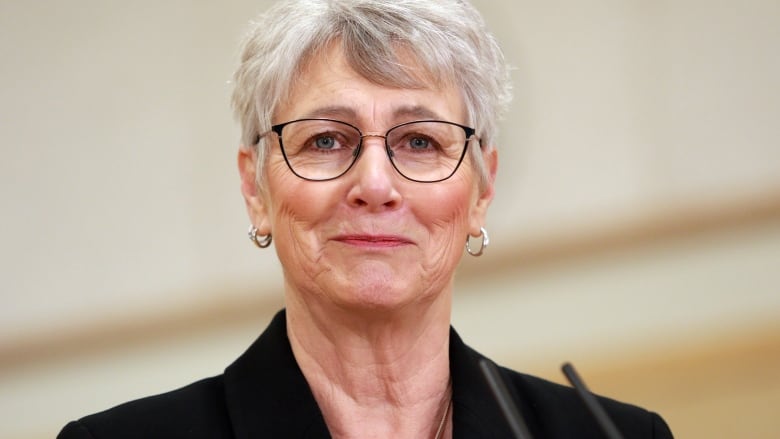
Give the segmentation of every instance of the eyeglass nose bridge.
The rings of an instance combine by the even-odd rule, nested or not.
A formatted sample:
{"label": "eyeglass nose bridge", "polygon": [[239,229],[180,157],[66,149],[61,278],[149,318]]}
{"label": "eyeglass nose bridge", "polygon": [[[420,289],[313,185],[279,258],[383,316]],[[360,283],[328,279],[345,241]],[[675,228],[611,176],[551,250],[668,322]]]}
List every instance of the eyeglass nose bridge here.
{"label": "eyeglass nose bridge", "polygon": [[[373,133],[361,133],[359,140],[359,144],[357,148],[354,153],[356,161],[358,159],[358,155],[362,152],[363,146],[363,140],[367,138],[379,138],[384,140],[384,148],[392,164],[393,152],[387,144],[387,134],[383,134],[375,132]],[[393,164],[394,168],[395,166],[394,162]]]}
{"label": "eyeglass nose bridge", "polygon": [[386,134],[376,133],[370,133],[362,134],[361,132],[360,139],[359,139],[361,146],[362,144],[364,139],[369,138],[379,138],[384,140],[385,144],[386,147],[387,145],[387,136]]}
{"label": "eyeglass nose bridge", "polygon": [[376,133],[364,133],[366,134],[361,134],[360,138],[361,142],[364,138],[372,137],[381,138],[386,140],[387,139],[387,135],[386,134]]}

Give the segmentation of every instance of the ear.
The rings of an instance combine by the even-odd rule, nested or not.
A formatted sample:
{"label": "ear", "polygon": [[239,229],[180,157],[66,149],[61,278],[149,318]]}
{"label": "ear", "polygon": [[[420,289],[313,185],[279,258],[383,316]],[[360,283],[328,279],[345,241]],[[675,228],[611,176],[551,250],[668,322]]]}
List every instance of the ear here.
{"label": "ear", "polygon": [[478,195],[471,209],[469,221],[469,234],[477,238],[481,233],[480,228],[484,227],[488,208],[495,194],[495,181],[498,162],[497,151],[495,147],[488,150],[482,150],[483,160],[487,174],[487,181],[479,187]]}
{"label": "ear", "polygon": [[241,179],[241,192],[245,200],[247,211],[250,221],[258,230],[258,235],[266,235],[271,233],[271,229],[268,212],[268,201],[267,194],[259,186],[257,180],[257,154],[254,148],[241,145],[238,152],[238,167]]}

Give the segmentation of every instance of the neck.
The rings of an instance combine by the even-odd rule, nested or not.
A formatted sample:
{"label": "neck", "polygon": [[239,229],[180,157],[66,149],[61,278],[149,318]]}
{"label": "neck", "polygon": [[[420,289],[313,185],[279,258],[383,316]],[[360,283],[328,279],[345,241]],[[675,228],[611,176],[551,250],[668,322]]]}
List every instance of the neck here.
{"label": "neck", "polygon": [[[400,310],[359,312],[328,305],[314,304],[287,298],[287,330],[294,355],[315,397],[333,437],[434,437],[451,398],[449,359],[450,292],[446,291],[429,303],[410,306]],[[443,431],[448,434],[448,420]]]}

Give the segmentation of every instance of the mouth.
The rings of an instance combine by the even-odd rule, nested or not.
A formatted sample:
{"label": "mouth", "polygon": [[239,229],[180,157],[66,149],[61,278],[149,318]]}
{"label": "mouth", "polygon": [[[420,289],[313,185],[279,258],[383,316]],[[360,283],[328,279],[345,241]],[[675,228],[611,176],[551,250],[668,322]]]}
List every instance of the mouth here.
{"label": "mouth", "polygon": [[336,236],[334,240],[341,243],[352,246],[366,248],[390,248],[411,245],[414,243],[407,238],[395,235],[376,235],[354,234]]}

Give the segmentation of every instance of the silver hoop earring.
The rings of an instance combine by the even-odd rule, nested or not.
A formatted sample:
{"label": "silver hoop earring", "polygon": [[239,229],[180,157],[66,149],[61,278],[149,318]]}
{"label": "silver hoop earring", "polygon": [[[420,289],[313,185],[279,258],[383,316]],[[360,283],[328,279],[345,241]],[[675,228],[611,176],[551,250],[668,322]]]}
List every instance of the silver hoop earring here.
{"label": "silver hoop earring", "polygon": [[465,247],[467,252],[472,256],[478,257],[482,255],[484,251],[488,246],[490,241],[489,242],[489,237],[487,232],[485,228],[481,227],[480,230],[481,241],[481,245],[478,251],[472,251],[470,244],[470,237],[471,236],[467,235]]}
{"label": "silver hoop earring", "polygon": [[271,245],[272,239],[272,235],[270,234],[258,237],[257,233],[258,231],[254,225],[250,225],[248,232],[248,236],[251,241],[259,248],[266,248]]}

